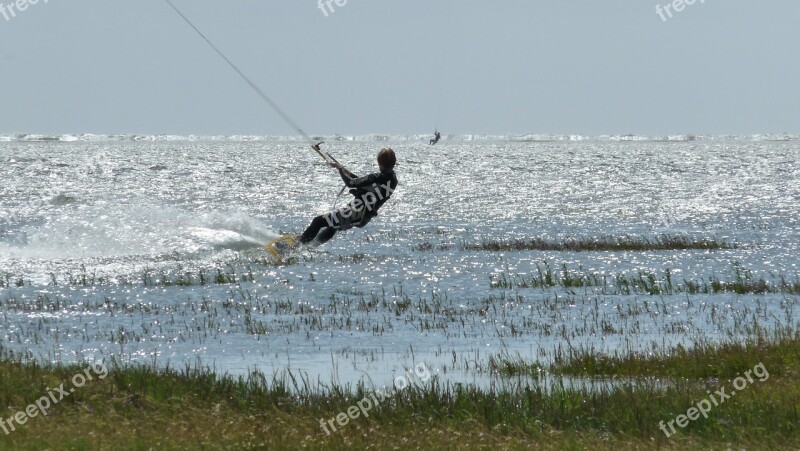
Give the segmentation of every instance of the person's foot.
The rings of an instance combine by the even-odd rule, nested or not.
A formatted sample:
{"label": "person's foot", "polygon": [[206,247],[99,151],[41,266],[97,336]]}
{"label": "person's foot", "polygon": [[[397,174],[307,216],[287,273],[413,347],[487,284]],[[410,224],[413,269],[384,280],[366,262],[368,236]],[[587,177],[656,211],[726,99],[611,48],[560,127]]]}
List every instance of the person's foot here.
{"label": "person's foot", "polygon": [[298,234],[297,236],[296,234],[296,240],[299,244],[306,245],[310,244],[314,239],[317,236],[306,237],[308,236]]}
{"label": "person's foot", "polygon": [[267,250],[275,256],[278,260],[282,260],[286,256],[296,249],[302,244],[299,239],[301,235],[293,234],[287,234],[267,244]]}

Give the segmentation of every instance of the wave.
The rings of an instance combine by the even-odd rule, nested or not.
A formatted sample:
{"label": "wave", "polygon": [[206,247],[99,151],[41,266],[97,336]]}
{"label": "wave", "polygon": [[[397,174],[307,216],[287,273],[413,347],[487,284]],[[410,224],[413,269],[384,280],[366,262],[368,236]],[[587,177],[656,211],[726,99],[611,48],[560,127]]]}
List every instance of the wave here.
{"label": "wave", "polygon": [[0,241],[0,261],[6,258],[28,260],[86,258],[127,258],[140,256],[189,255],[203,255],[223,250],[241,250],[259,248],[269,241],[281,236],[262,221],[240,212],[233,211],[198,214],[159,204],[143,201],[134,206],[100,205],[83,209],[75,214],[55,217],[48,221],[23,225],[14,236]]}
{"label": "wave", "polygon": [[[593,136],[577,134],[566,135],[552,134],[529,134],[486,135],[468,134],[442,135],[442,142],[579,142],[583,141],[606,142],[680,142],[703,141],[752,141],[756,142],[787,141],[800,141],[800,135],[786,134],[722,135],[706,135],[684,134],[658,136],[654,135],[601,135]],[[94,134],[67,134],[57,135],[35,134],[14,134],[12,135],[0,135],[0,142],[187,142],[304,142],[305,138],[297,136],[261,135],[176,135],[163,134],[159,135],[113,134],[108,135]],[[319,135],[311,138],[316,141],[371,142],[428,142],[433,134],[420,134]]]}

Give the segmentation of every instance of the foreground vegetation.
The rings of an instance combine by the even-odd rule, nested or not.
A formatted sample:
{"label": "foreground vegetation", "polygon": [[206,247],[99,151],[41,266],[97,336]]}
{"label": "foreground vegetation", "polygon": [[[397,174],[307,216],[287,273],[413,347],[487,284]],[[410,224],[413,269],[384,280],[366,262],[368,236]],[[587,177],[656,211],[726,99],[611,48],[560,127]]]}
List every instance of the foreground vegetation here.
{"label": "foreground vegetation", "polygon": [[542,238],[502,240],[487,240],[477,243],[462,242],[458,244],[447,243],[436,245],[429,242],[416,245],[415,250],[422,252],[435,250],[444,251],[455,249],[469,251],[503,252],[520,251],[545,251],[578,252],[629,251],[634,252],[653,251],[703,250],[708,251],[730,249],[737,247],[725,240],[720,240],[713,238],[699,238],[681,235],[661,235],[656,237],[634,236],[616,236],[582,237],[569,238],[558,240],[550,240]]}
{"label": "foreground vegetation", "polygon": [[526,240],[484,241],[480,243],[467,243],[463,245],[464,250],[479,251],[518,251],[531,250],[585,252],[612,251],[652,251],[675,250],[709,250],[734,249],[733,245],[724,240],[708,239],[699,239],[683,236],[662,235],[654,238],[640,237],[618,237],[610,236],[566,239],[562,241],[551,241],[540,238]]}
{"label": "foreground vegetation", "polygon": [[[523,381],[519,389],[503,390],[441,384],[434,378],[420,388],[407,388],[328,436],[320,426],[320,419],[332,419],[374,392],[366,386],[332,387],[306,380],[291,373],[271,377],[255,372],[244,378],[221,377],[202,369],[161,370],[145,367],[122,367],[109,364],[106,378],[96,377],[50,408],[50,415],[31,418],[6,436],[0,428],[0,449],[247,449],[251,448],[294,449],[303,447],[315,449],[432,449],[517,448],[528,447],[568,449],[684,449],[705,448],[790,449],[800,443],[800,335],[785,329],[772,337],[764,334],[746,344],[708,345],[645,356],[633,355],[602,357],[578,350],[544,370],[587,377],[611,376],[613,382],[574,384],[567,379],[543,384],[540,364],[495,360],[497,372]],[[87,366],[46,367],[23,362],[6,353],[0,365],[0,413],[7,419],[63,383],[66,388]],[[733,379],[759,364],[769,371],[768,379],[756,380],[733,397],[667,439],[658,424],[675,418],[719,388],[731,386]]]}
{"label": "foreground vegetation", "polygon": [[800,276],[796,274],[789,276],[782,273],[770,280],[754,276],[751,270],[745,268],[735,261],[723,279],[715,274],[707,278],[675,280],[670,269],[666,269],[662,272],[642,271],[630,273],[604,274],[585,270],[581,267],[572,270],[564,263],[559,271],[551,268],[546,260],[541,265],[536,263],[536,273],[527,275],[513,274],[507,270],[489,277],[491,288],[506,289],[516,289],[560,287],[570,289],[584,288],[600,294],[629,295],[721,294],[725,293],[746,294],[784,294],[795,295],[800,294]]}

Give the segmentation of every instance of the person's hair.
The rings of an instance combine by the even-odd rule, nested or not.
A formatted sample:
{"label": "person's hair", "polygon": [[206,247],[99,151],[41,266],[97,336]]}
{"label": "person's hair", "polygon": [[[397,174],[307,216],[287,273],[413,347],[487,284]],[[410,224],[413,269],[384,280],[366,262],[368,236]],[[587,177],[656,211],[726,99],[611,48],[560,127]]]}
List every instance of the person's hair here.
{"label": "person's hair", "polygon": [[377,160],[380,167],[386,169],[393,169],[396,163],[396,157],[394,151],[390,148],[384,148],[378,153]]}

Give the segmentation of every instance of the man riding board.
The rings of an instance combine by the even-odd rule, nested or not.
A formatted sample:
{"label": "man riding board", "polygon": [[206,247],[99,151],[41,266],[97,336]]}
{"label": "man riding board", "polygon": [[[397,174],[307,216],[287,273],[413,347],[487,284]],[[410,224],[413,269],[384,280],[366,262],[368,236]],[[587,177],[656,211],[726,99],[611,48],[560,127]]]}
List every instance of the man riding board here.
{"label": "man riding board", "polygon": [[[379,171],[362,177],[358,177],[337,162],[330,163],[331,167],[338,169],[341,177],[354,199],[345,206],[334,211],[315,217],[309,226],[300,237],[299,242],[304,245],[313,242],[319,245],[327,242],[339,231],[349,229],[353,227],[363,227],[377,215],[378,210],[392,195],[398,184],[394,169],[396,158],[394,151],[390,148],[384,148],[377,155]],[[320,152],[319,145],[315,145],[313,150]]]}

